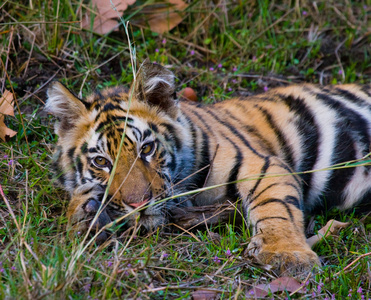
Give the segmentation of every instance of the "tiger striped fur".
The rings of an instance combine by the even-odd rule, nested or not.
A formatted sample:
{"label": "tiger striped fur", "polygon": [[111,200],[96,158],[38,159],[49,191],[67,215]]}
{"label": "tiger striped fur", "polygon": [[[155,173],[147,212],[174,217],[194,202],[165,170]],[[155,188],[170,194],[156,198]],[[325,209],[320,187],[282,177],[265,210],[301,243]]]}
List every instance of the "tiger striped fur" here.
{"label": "tiger striped fur", "polygon": [[[174,74],[160,65],[143,64],[138,74],[136,82],[128,92],[121,87],[109,88],[91,95],[85,100],[79,99],[58,82],[54,82],[48,90],[47,110],[59,119],[54,128],[59,138],[53,163],[59,181],[72,196],[67,213],[70,225],[86,231],[99,207],[116,159],[118,164],[108,191],[108,203],[94,225],[98,229],[120,216],[146,206],[129,217],[132,222],[140,215],[139,222],[150,230],[166,223],[167,217],[175,206],[208,205],[236,199],[242,199],[245,216],[252,226],[254,233],[249,249],[265,262],[274,265],[279,272],[290,270],[294,272],[307,271],[320,262],[317,256],[306,243],[303,224],[304,214],[309,215],[315,210],[336,207],[347,209],[361,203],[371,203],[371,174],[369,166],[333,170],[329,169],[311,173],[300,172],[326,168],[332,165],[365,157],[370,151],[371,125],[371,85],[341,85],[324,87],[306,84],[277,88],[263,94],[209,105],[177,100],[175,96]],[[205,191],[194,196],[161,202],[164,198],[195,189],[229,182],[233,183]],[[103,231],[98,238],[105,240],[107,234]],[[125,130],[125,135],[121,151],[119,145]],[[272,176],[283,173],[287,176]]]}

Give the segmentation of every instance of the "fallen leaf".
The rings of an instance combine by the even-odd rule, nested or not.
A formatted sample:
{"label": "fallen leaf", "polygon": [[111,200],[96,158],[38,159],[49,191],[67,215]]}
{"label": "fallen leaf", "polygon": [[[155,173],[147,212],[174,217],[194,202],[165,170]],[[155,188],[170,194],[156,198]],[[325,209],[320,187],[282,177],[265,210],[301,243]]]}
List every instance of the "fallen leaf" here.
{"label": "fallen leaf", "polygon": [[331,235],[333,235],[337,234],[340,230],[349,226],[350,224],[349,222],[345,223],[337,221],[333,219],[330,219],[325,226],[318,231],[317,235],[315,235],[307,239],[307,243],[308,243],[311,248],[323,239]]}
{"label": "fallen leaf", "polygon": [[260,284],[256,286],[255,286],[247,292],[247,296],[255,298],[263,298],[269,295],[269,292],[274,293],[283,291],[292,292],[304,293],[305,291],[301,289],[302,286],[300,282],[299,282],[295,279],[291,277],[281,277],[267,284]]}
{"label": "fallen leaf", "polygon": [[192,299],[195,300],[211,300],[216,299],[217,293],[213,291],[203,290],[197,290],[192,293]]}
{"label": "fallen leaf", "polygon": [[[161,34],[170,30],[179,24],[183,19],[183,15],[182,13],[188,5],[181,0],[162,0],[164,1],[147,4],[141,8],[139,12],[135,14],[131,21],[135,24],[144,27],[149,26],[150,30]],[[84,15],[82,22],[82,27],[86,29],[91,29],[95,32],[101,34],[105,34],[117,29],[118,21],[117,19],[122,16],[124,11],[127,10],[128,6],[134,4],[137,0],[111,0],[115,8],[114,10],[110,0],[91,0],[92,7],[94,12]],[[95,15],[93,25],[91,25],[92,15],[94,13]]]}
{"label": "fallen leaf", "polygon": [[[134,4],[137,0],[112,0],[115,9],[112,7],[111,0],[93,0],[91,1],[93,9],[96,14],[95,16],[92,30],[97,33],[101,34],[105,34],[113,30],[117,29],[118,22],[117,19],[122,16],[124,11],[129,7],[127,6]],[[91,14],[86,14],[82,22],[82,27],[86,29],[91,29],[91,21],[92,17]]]}
{"label": "fallen leaf", "polygon": [[13,137],[16,133],[16,132],[10,129],[5,125],[4,120],[4,115],[7,115],[14,116],[14,111],[13,104],[14,106],[13,99],[13,95],[10,91],[5,90],[4,94],[1,96],[0,101],[0,138],[5,141],[9,138]]}
{"label": "fallen leaf", "polygon": [[187,4],[181,0],[167,0],[166,2],[170,4],[165,7],[154,9],[152,11],[148,16],[148,20],[147,21],[151,31],[161,34],[169,31],[175,27],[183,20],[183,16],[182,12],[187,8]]}

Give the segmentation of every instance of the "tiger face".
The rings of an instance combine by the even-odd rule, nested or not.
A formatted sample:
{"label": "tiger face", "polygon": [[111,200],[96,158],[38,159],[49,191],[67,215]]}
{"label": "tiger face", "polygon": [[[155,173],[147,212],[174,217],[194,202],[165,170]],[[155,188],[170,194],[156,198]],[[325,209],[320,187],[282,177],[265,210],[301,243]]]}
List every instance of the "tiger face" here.
{"label": "tiger face", "polygon": [[[177,138],[173,136],[182,130],[181,125],[177,120],[179,118],[177,103],[174,98],[174,75],[162,67],[157,68],[152,66],[150,70],[144,65],[135,85],[128,92],[121,88],[109,88],[91,95],[85,100],[79,99],[58,82],[54,82],[48,91],[47,110],[59,119],[54,130],[59,137],[54,165],[59,181],[70,193],[72,197],[68,212],[71,225],[76,224],[79,230],[86,228],[100,206],[106,189],[108,193],[102,214],[96,225],[101,227],[120,216],[130,214],[127,219],[132,222],[136,219],[148,229],[155,228],[164,223],[166,214],[172,204],[170,200],[166,202],[157,201],[171,195],[178,190],[173,184],[175,177],[179,177],[180,170],[175,167],[177,158],[173,151],[180,145]],[[186,152],[186,143],[177,151]]]}

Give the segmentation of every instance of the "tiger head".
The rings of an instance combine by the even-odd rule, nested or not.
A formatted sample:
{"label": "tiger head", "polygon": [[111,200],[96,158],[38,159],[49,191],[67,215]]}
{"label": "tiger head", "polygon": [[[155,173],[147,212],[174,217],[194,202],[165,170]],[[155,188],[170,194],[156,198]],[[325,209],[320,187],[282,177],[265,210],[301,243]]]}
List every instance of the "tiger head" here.
{"label": "tiger head", "polygon": [[[173,73],[165,68],[155,64],[143,64],[140,69],[133,84],[129,90],[119,87],[108,88],[100,92],[97,92],[81,100],[59,82],[54,82],[48,90],[46,110],[59,119],[55,126],[55,133],[59,136],[54,159],[54,167],[58,180],[71,195],[71,217],[80,220],[84,218],[77,208],[83,206],[86,197],[79,197],[77,191],[84,186],[103,191],[108,190],[107,204],[108,209],[118,215],[128,214],[139,207],[147,207],[141,211],[128,217],[132,221],[140,215],[139,222],[148,229],[157,227],[165,222],[167,212],[177,201],[160,201],[179,191],[174,183],[188,176],[181,171],[188,168],[184,165],[192,163],[191,151],[187,141],[192,139],[184,129],[187,120],[181,115],[176,98]],[[85,194],[91,189],[84,189]]]}

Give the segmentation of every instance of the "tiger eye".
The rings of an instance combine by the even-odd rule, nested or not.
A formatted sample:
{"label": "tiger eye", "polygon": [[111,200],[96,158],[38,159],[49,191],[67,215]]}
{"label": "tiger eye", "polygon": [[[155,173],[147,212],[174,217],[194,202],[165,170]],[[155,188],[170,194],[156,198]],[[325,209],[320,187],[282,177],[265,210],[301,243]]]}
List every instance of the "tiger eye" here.
{"label": "tiger eye", "polygon": [[106,166],[108,162],[106,158],[99,156],[95,158],[94,161],[97,166]]}
{"label": "tiger eye", "polygon": [[147,144],[142,147],[142,152],[143,154],[147,154],[151,152],[152,148],[152,145],[151,144]]}

